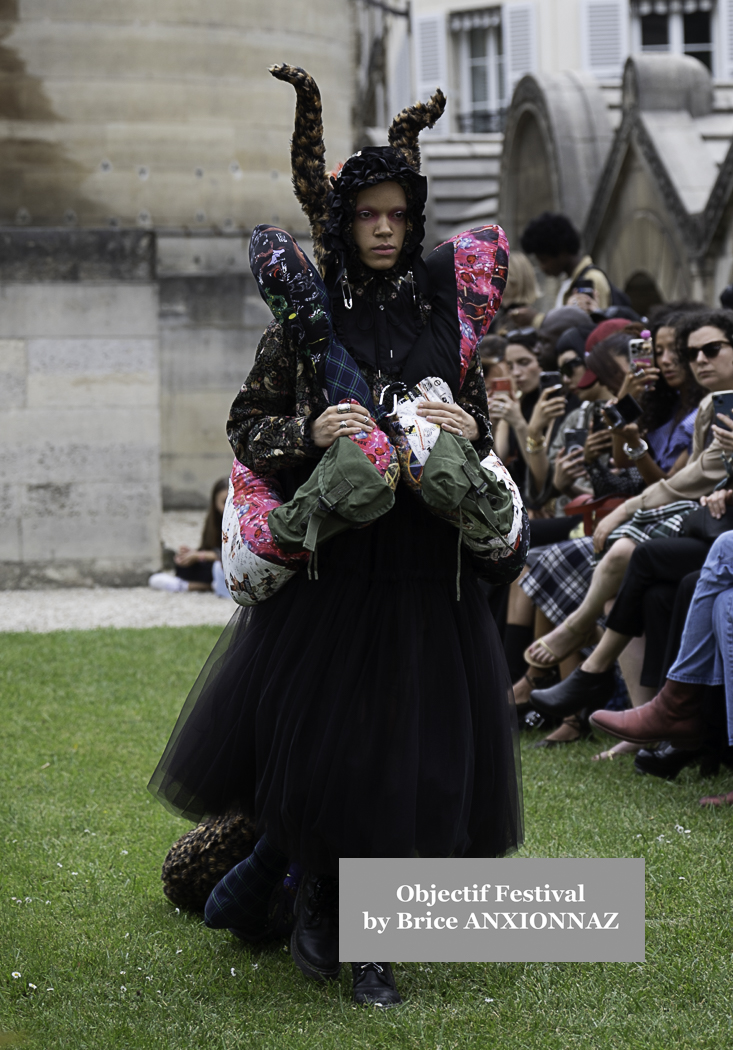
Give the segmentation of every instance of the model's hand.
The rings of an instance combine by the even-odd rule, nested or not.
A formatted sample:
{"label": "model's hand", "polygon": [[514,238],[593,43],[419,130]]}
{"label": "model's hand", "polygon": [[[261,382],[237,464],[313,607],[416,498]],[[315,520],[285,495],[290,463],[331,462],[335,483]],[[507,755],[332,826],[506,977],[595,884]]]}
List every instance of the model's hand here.
{"label": "model's hand", "polygon": [[713,434],[718,441],[723,450],[727,453],[733,453],[733,419],[722,414],[717,414],[717,419],[723,423],[723,426],[714,423],[712,427]]}
{"label": "model's hand", "polygon": [[456,404],[446,404],[442,402],[424,402],[418,405],[417,414],[424,417],[430,422],[449,432],[462,436],[470,441],[476,441],[479,437],[479,429],[475,419]]}
{"label": "model's hand", "polygon": [[700,502],[703,507],[707,506],[713,518],[718,519],[722,518],[726,510],[726,506],[733,503],[733,490],[719,490],[701,498]]}
{"label": "model's hand", "polygon": [[566,401],[564,396],[557,396],[557,388],[548,388],[543,390],[534,408],[528,424],[528,431],[530,435],[540,440],[549,424],[556,418],[565,415],[566,409]]}
{"label": "model's hand", "polygon": [[311,424],[311,435],[317,447],[327,449],[340,437],[355,435],[364,431],[369,432],[374,428],[374,423],[366,409],[353,402],[347,409],[342,405],[331,406]]}
{"label": "model's hand", "polygon": [[571,489],[575,481],[586,475],[584,459],[584,449],[577,447],[568,451],[560,450],[556,456],[553,482],[555,487],[561,492],[566,493]]}
{"label": "model's hand", "polygon": [[623,503],[608,515],[599,521],[593,534],[593,545],[595,553],[599,553],[604,549],[607,539],[613,531],[627,520],[625,509],[625,505]]}
{"label": "model's hand", "polygon": [[498,392],[489,399],[490,416],[492,420],[505,420],[509,425],[515,429],[524,422],[519,403],[509,392]]}

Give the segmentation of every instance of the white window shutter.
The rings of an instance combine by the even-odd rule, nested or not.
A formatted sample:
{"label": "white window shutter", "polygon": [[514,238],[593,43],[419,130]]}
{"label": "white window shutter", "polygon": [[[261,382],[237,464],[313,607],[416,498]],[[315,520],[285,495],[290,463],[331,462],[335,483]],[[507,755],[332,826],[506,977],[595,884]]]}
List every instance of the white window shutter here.
{"label": "white window shutter", "polygon": [[721,67],[720,77],[725,80],[733,80],[733,0],[719,0],[717,16],[717,27],[720,34],[720,43],[717,49],[717,53]]}
{"label": "white window shutter", "polygon": [[535,72],[537,67],[535,12],[534,3],[521,3],[503,7],[503,26],[504,48],[508,82],[510,95],[520,78],[528,73]]}
{"label": "white window shutter", "polygon": [[599,78],[613,78],[621,76],[628,53],[628,0],[584,0],[582,9],[583,61],[584,68]]}
{"label": "white window shutter", "polygon": [[418,99],[425,101],[431,97],[438,86],[448,94],[447,72],[446,37],[445,17],[441,14],[415,17],[413,38],[414,42],[416,89]]}

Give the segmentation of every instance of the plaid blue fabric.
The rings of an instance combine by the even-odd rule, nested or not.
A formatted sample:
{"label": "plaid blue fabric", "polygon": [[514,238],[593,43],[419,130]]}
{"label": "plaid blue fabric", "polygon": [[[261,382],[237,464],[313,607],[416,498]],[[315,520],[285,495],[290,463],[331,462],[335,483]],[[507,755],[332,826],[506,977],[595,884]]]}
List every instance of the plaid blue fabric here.
{"label": "plaid blue fabric", "polygon": [[205,922],[208,927],[217,929],[234,927],[248,930],[263,928],[267,925],[269,904],[274,890],[283,879],[287,870],[287,857],[268,843],[264,836],[257,843],[253,852],[249,857],[235,865],[213,889],[205,905]]}
{"label": "plaid blue fabric", "polygon": [[520,587],[553,624],[559,624],[578,608],[586,595],[595,565],[592,537],[584,537],[530,550],[527,560],[528,573],[520,580]]}

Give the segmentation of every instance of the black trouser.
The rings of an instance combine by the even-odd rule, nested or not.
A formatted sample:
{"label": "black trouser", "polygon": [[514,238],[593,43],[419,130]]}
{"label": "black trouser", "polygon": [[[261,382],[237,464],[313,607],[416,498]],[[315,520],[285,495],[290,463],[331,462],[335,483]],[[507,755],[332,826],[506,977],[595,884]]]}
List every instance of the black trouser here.
{"label": "black trouser", "polygon": [[[606,627],[624,635],[639,637],[646,634],[645,658],[640,684],[657,688],[664,679],[666,670],[670,665],[665,660],[673,622],[678,623],[681,614],[683,627],[686,610],[674,616],[676,590],[685,576],[701,569],[710,546],[699,540],[679,538],[650,540],[638,546],[633,553],[612,609],[606,621]],[[692,600],[693,583],[688,602]],[[681,631],[679,627],[678,648]]]}

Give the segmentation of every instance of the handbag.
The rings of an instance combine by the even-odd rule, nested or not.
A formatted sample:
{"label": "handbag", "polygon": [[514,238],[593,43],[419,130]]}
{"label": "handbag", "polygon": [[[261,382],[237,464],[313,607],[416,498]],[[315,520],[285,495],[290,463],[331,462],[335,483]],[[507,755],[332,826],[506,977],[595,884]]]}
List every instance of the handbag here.
{"label": "handbag", "polygon": [[576,497],[564,506],[564,513],[568,516],[582,515],[585,536],[592,536],[597,523],[626,501],[626,497],[608,496],[596,498],[586,494]]}
{"label": "handbag", "polygon": [[701,507],[688,515],[683,524],[681,532],[682,537],[696,539],[711,544],[724,533],[733,529],[733,507],[727,507],[725,512],[721,518],[717,519],[712,516],[708,507]]}

